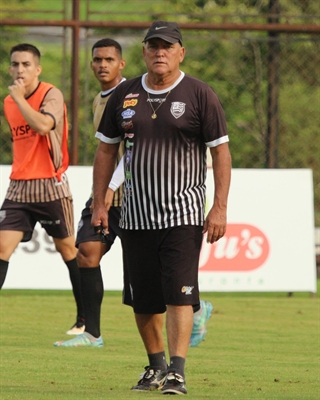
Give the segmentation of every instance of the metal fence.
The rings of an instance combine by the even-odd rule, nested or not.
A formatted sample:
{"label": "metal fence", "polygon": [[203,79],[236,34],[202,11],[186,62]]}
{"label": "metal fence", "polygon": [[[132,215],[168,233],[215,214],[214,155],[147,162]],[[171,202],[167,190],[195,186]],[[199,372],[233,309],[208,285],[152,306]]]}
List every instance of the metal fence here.
{"label": "metal fence", "polygon": [[[315,224],[320,227],[320,141],[319,137],[320,115],[319,69],[320,61],[320,35],[315,33],[269,32],[263,30],[211,30],[207,27],[194,29],[190,26],[182,30],[187,53],[181,69],[209,83],[216,91],[226,112],[234,168],[312,168],[314,177],[315,203]],[[103,37],[112,37],[122,44],[127,65],[123,73],[128,79],[145,71],[141,55],[141,41],[145,33],[145,28],[124,23],[110,28],[79,28],[78,66],[74,67],[73,27],[64,26],[27,26],[16,28],[1,26],[0,20],[0,26],[3,43],[0,56],[0,93],[2,99],[6,94],[10,79],[7,70],[9,63],[8,54],[11,46],[21,41],[36,44],[42,53],[42,80],[54,83],[63,91],[69,110],[70,131],[74,128],[75,120],[72,113],[76,112],[76,130],[72,137],[73,163],[81,165],[92,165],[96,144],[92,123],[91,103],[100,86],[93,77],[90,65],[92,44]],[[11,142],[1,106],[0,164],[11,164]],[[74,93],[72,86],[76,80],[78,86],[76,111],[72,105]]]}

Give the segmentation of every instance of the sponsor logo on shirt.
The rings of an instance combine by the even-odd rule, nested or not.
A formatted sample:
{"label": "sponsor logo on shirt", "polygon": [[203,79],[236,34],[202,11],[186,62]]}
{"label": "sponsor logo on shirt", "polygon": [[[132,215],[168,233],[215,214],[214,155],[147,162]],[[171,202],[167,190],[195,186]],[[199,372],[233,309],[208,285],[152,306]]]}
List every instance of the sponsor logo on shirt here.
{"label": "sponsor logo on shirt", "polygon": [[27,123],[26,125],[16,126],[17,127],[12,127],[11,132],[12,130],[12,134],[14,137],[26,135],[34,134],[37,132],[32,131],[30,126]]}
{"label": "sponsor logo on shirt", "polygon": [[[124,183],[124,191],[127,197],[128,196],[132,196],[132,185],[129,183]],[[131,179],[132,178],[127,178],[127,179]],[[131,175],[129,176],[131,177]]]}
{"label": "sponsor logo on shirt", "polygon": [[127,95],[126,94],[125,98],[134,98],[139,96],[139,94],[133,94],[131,93]]}
{"label": "sponsor logo on shirt", "polygon": [[172,101],[170,110],[172,115],[177,119],[183,115],[185,111],[185,105],[187,104],[180,102],[173,102]]}
{"label": "sponsor logo on shirt", "polygon": [[147,102],[156,103],[163,103],[167,100],[164,98],[151,98],[153,99],[149,98],[151,99],[147,99]]}
{"label": "sponsor logo on shirt", "polygon": [[128,119],[131,118],[134,114],[135,116],[135,111],[131,110],[132,109],[128,109],[124,111],[121,114],[121,115],[124,119]]}
{"label": "sponsor logo on shirt", "polygon": [[38,135],[37,132],[32,129],[31,128],[29,125],[23,125],[21,126],[13,127],[11,128],[12,138],[13,141],[16,141],[30,138],[30,137]]}
{"label": "sponsor logo on shirt", "polygon": [[129,100],[125,100],[123,106],[123,108],[126,108],[131,106],[135,106],[138,102],[138,100],[136,99],[133,99]]}
{"label": "sponsor logo on shirt", "polygon": [[128,121],[128,122],[125,121],[121,123],[121,127],[126,131],[132,128],[133,128],[133,123],[132,121]]}
{"label": "sponsor logo on shirt", "polygon": [[192,286],[184,286],[181,288],[181,292],[184,293],[186,294],[184,295],[191,295],[192,293],[192,291],[194,287]]}
{"label": "sponsor logo on shirt", "polygon": [[126,133],[124,137],[124,139],[127,138],[132,139],[134,137],[134,133]]}

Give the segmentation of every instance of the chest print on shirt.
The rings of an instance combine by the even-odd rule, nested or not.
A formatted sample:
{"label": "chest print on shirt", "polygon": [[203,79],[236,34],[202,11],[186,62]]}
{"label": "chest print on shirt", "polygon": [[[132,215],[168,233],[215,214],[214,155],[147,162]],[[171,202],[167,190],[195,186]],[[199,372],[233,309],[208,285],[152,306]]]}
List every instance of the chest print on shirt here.
{"label": "chest print on shirt", "polygon": [[126,100],[128,98],[134,98],[139,96],[139,94],[133,94],[131,93],[125,96]]}
{"label": "chest print on shirt", "polygon": [[123,106],[123,108],[126,108],[132,106],[132,107],[136,105],[137,105],[138,101],[138,99],[131,99],[129,100],[125,100]]}
{"label": "chest print on shirt", "polygon": [[126,110],[121,113],[121,115],[124,119],[128,119],[132,117],[134,114],[135,116],[135,111],[134,111],[129,108],[129,109]]}
{"label": "chest print on shirt", "polygon": [[124,120],[121,124],[121,127],[126,131],[133,128],[133,124],[132,120],[127,122],[125,121]]}
{"label": "chest print on shirt", "polygon": [[185,111],[185,108],[186,104],[181,102],[173,102],[172,101],[170,110],[172,115],[177,119],[183,115]]}

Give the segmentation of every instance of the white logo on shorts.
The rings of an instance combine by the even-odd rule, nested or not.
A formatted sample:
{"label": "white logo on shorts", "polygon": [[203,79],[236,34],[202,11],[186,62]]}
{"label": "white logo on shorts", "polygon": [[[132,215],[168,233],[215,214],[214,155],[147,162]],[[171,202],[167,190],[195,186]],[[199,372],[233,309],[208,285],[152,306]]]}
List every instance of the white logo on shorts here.
{"label": "white logo on shorts", "polygon": [[82,227],[83,227],[84,223],[82,219],[81,219],[78,224],[77,232],[79,232]]}
{"label": "white logo on shorts", "polygon": [[4,221],[6,217],[6,210],[2,210],[1,212],[0,210],[0,223]]}
{"label": "white logo on shorts", "polygon": [[53,226],[60,225],[60,220],[49,221],[45,220],[39,220],[39,223],[42,225],[40,226],[49,225]]}
{"label": "white logo on shorts", "polygon": [[172,115],[177,119],[183,115],[185,111],[185,105],[187,104],[180,102],[173,102],[172,101],[170,110]]}
{"label": "white logo on shorts", "polygon": [[181,292],[186,294],[187,295],[191,295],[192,293],[192,291],[194,287],[192,286],[183,286],[181,290]]}

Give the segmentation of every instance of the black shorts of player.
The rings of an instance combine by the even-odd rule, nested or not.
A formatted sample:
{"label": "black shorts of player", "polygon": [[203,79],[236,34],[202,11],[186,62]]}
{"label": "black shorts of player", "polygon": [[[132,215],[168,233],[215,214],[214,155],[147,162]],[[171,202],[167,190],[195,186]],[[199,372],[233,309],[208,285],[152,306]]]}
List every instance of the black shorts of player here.
{"label": "black shorts of player", "polygon": [[[79,247],[80,242],[81,243],[99,241],[101,241],[101,236],[95,232],[94,228],[91,224],[92,213],[90,211],[90,207],[92,203],[92,197],[86,202],[85,207],[82,211],[80,220],[78,224],[77,234],[76,241],[76,247]],[[111,207],[108,213],[109,223],[109,231],[107,243],[108,249],[109,250],[117,237],[121,238],[121,230],[119,227],[119,221],[120,217],[121,207]]]}
{"label": "black shorts of player", "polygon": [[6,199],[2,205],[0,213],[1,215],[0,222],[0,230],[7,230],[24,232],[22,242],[27,242],[31,240],[33,231],[36,223],[39,222],[46,231],[48,235],[54,238],[62,239],[74,235],[74,226],[73,203],[72,198],[68,197],[48,202],[42,202],[28,203],[12,201]]}
{"label": "black shorts of player", "polygon": [[[85,207],[82,211],[80,220],[78,226],[76,241],[76,248],[82,243],[90,242],[101,241],[101,236],[95,232],[94,228],[91,224],[91,219],[92,215],[90,211],[90,207],[92,203],[92,197],[86,202]],[[109,251],[114,242],[117,237],[121,238],[122,231],[119,227],[119,223],[120,217],[121,207],[111,207],[108,213],[109,223],[109,230],[108,239],[105,245],[106,247],[105,254]],[[126,263],[123,256],[123,289],[122,298],[123,304],[127,305],[132,306],[132,302],[131,289],[129,281],[129,277],[127,268]]]}
{"label": "black shorts of player", "polygon": [[124,257],[128,266],[130,282],[132,287],[133,303],[134,312],[141,314],[165,313],[167,305],[192,305],[195,312],[199,309],[198,265],[202,241],[202,226],[180,226],[170,228],[154,230],[122,230],[122,240]]}

